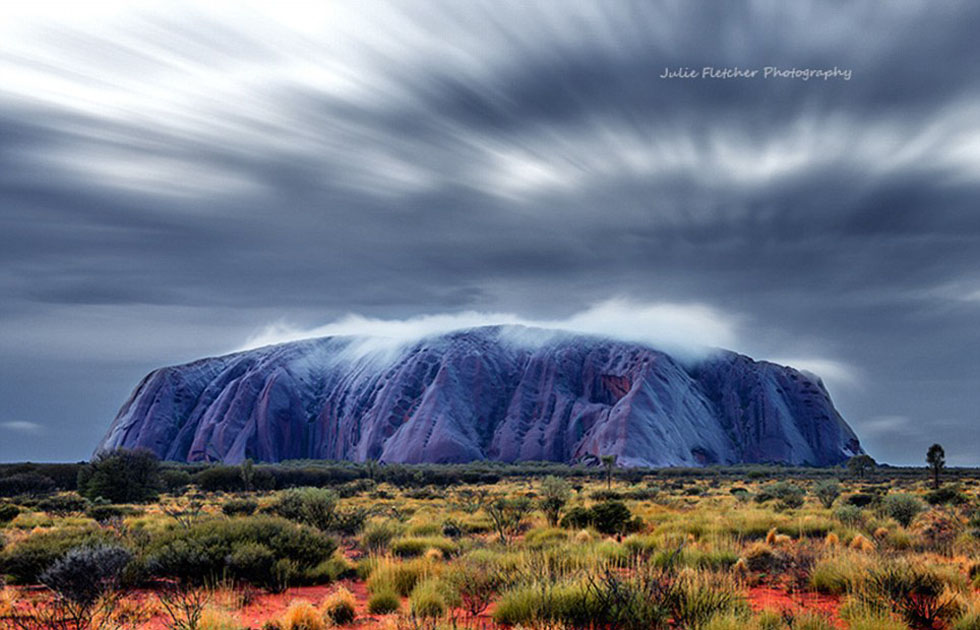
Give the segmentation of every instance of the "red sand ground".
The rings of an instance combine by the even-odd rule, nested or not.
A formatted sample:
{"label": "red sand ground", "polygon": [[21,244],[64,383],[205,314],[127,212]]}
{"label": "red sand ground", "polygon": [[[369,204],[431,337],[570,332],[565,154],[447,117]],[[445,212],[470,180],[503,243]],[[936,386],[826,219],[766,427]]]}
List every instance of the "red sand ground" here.
{"label": "red sand ground", "polygon": [[797,614],[804,612],[815,612],[826,616],[837,628],[846,629],[846,624],[839,618],[840,597],[810,592],[804,592],[789,594],[786,591],[768,586],[759,586],[748,589],[747,597],[749,606],[755,611],[770,609],[781,613],[786,612]]}
{"label": "red sand ground", "polygon": [[[270,594],[259,591],[248,605],[231,613],[247,628],[260,629],[265,622],[279,618],[294,600],[305,600],[318,606],[328,595],[341,586],[349,590],[355,597],[357,618],[351,627],[361,630],[376,630],[385,626],[385,620],[393,615],[371,615],[367,608],[368,595],[365,582],[357,580],[344,580],[338,583],[329,585],[291,588],[280,594]],[[847,626],[839,617],[840,597],[807,592],[788,594],[785,590],[771,586],[757,586],[747,589],[748,604],[755,611],[770,609],[782,613],[816,612],[829,618],[836,627],[845,630]],[[483,629],[500,628],[492,619],[493,604],[485,612],[473,619],[461,614],[459,627]],[[142,630],[165,630],[165,620],[161,613],[142,626]],[[138,592],[130,595],[128,599],[154,601],[151,592]],[[407,598],[403,598],[402,610],[408,612]]]}

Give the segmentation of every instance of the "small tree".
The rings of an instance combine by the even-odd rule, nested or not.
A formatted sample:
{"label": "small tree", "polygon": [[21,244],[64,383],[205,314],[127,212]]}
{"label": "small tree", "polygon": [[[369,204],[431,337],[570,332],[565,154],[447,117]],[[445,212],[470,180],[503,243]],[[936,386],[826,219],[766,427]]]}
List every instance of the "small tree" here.
{"label": "small tree", "polygon": [[612,473],[616,463],[617,457],[614,455],[605,455],[601,457],[601,461],[605,469],[605,473],[607,485],[607,490],[611,490]]}
{"label": "small tree", "polygon": [[91,501],[100,497],[113,503],[136,503],[149,501],[157,497],[161,485],[159,460],[155,454],[148,450],[142,449],[133,450],[120,449],[101,453],[88,465],[79,472],[78,484],[80,493]]}
{"label": "small tree", "polygon": [[824,507],[829,509],[837,498],[841,493],[840,484],[834,480],[825,480],[816,484],[813,489],[813,493],[820,501]]}
{"label": "small tree", "polygon": [[938,489],[940,485],[940,476],[942,471],[945,466],[945,453],[942,446],[937,443],[929,447],[926,457],[926,461],[933,477],[933,488]]}
{"label": "small tree", "polygon": [[485,505],[485,511],[493,523],[501,541],[506,543],[508,534],[514,534],[518,532],[525,517],[532,510],[532,503],[526,496],[512,499],[500,498]]}
{"label": "small tree", "polygon": [[541,485],[541,496],[540,505],[550,526],[557,526],[561,517],[561,513],[571,494],[571,488],[569,484],[566,480],[553,476],[548,476],[543,481]]}
{"label": "small tree", "polygon": [[849,472],[859,478],[864,479],[867,473],[875,468],[876,464],[875,460],[867,454],[862,454],[850,458],[847,462],[847,468]]}

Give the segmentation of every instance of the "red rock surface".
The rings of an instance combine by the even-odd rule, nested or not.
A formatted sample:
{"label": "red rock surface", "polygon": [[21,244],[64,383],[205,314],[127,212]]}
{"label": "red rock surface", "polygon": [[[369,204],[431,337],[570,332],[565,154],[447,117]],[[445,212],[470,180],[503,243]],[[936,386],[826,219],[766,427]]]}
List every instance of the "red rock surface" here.
{"label": "red rock surface", "polygon": [[592,337],[517,327],[487,327],[437,336],[398,346],[368,338],[338,337],[299,341],[157,370],[144,378],[120,411],[99,449],[146,447],[166,459],[185,461],[319,459],[416,463],[462,462],[486,459],[506,461],[537,460],[579,462],[614,453],[623,466],[692,466],[746,462],[833,465],[861,451],[857,438],[835,409],[819,380],[792,369],[721,351],[685,363],[646,346]]}

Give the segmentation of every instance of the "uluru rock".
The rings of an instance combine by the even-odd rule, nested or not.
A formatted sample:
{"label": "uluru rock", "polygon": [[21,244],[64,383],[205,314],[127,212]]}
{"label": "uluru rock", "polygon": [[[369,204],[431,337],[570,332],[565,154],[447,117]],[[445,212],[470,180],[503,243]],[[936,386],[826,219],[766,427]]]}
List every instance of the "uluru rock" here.
{"label": "uluru rock", "polygon": [[364,337],[330,337],[281,344],[156,370],[145,377],[122,407],[98,449],[147,448],[167,460],[239,462],[247,458],[270,462],[289,459],[372,460],[394,463],[545,460],[571,463],[616,454],[620,465],[652,467],[774,462],[796,465],[834,465],[863,452],[856,436],[839,414],[819,378],[793,369],[720,350],[696,360],[681,361],[648,346],[583,335],[510,326],[493,326],[448,333],[404,344]]}

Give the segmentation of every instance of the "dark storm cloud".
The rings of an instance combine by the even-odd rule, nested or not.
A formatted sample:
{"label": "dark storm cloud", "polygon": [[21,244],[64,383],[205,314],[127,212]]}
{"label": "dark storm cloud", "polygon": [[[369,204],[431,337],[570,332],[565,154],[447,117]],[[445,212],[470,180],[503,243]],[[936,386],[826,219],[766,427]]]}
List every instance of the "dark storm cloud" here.
{"label": "dark storm cloud", "polygon": [[[352,312],[383,319],[468,310],[515,313],[528,318],[564,318],[616,296],[649,303],[708,305],[728,318],[739,351],[822,367],[838,403],[876,457],[895,462],[918,462],[929,442],[946,440],[951,462],[978,465],[974,385],[980,370],[980,212],[980,64],[976,64],[980,7],[973,3],[622,2],[598,3],[337,3],[300,10],[248,4],[229,9],[163,4],[136,12],[107,3],[74,21],[44,2],[1,19],[0,90],[0,459],[85,457],[132,385],[152,367],[234,349],[271,322],[313,328]],[[844,68],[852,80],[660,80],[664,67]]]}

